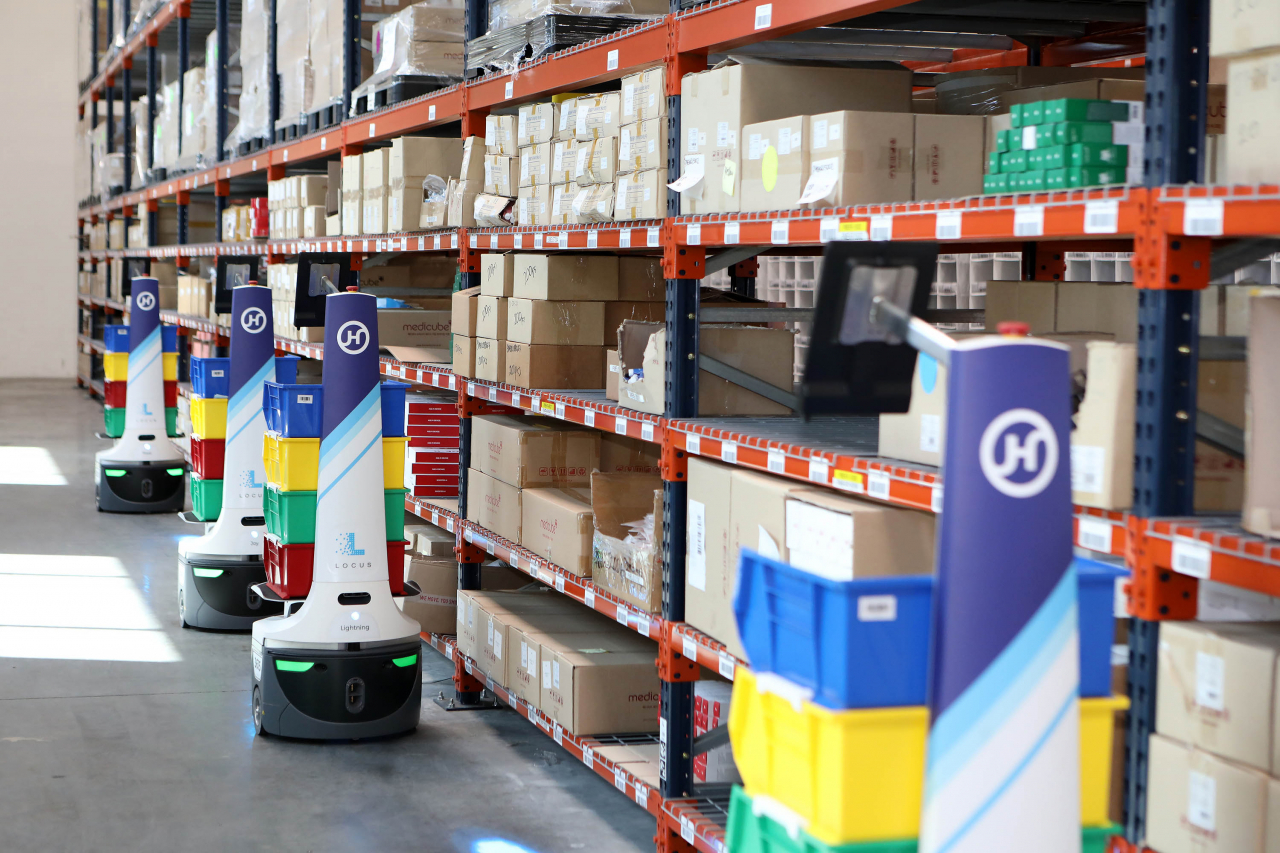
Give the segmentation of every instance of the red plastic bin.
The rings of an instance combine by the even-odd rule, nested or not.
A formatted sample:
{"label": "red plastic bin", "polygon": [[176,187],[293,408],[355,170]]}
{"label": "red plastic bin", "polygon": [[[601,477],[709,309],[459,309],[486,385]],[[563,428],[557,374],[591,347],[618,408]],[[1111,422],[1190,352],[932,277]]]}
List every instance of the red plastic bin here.
{"label": "red plastic bin", "polygon": [[194,472],[203,479],[224,479],[225,439],[204,439],[192,436],[191,441],[191,459]]}
{"label": "red plastic bin", "polygon": [[[104,385],[104,404],[109,407],[116,408],[122,408],[126,406],[127,394],[127,381],[106,381]],[[164,407],[173,408],[177,406],[177,381],[164,381]]]}
{"label": "red plastic bin", "polygon": [[[272,534],[264,538],[264,561],[268,585],[272,590],[285,599],[300,599],[306,597],[313,582],[314,543],[284,545]],[[387,541],[388,579],[392,594],[399,595],[404,593],[404,554],[407,541]]]}

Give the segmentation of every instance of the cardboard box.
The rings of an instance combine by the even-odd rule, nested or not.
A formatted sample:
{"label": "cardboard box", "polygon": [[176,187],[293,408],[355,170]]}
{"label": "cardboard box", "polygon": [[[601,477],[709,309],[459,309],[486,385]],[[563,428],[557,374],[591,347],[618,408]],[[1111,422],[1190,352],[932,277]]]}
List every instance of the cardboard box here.
{"label": "cardboard box", "polygon": [[552,146],[549,141],[539,144],[531,145],[520,149],[519,168],[519,187],[539,187],[551,184]]}
{"label": "cardboard box", "polygon": [[[434,361],[447,362],[451,360],[452,352],[450,342],[452,311],[409,309],[379,309],[378,314],[378,340],[380,346],[394,352],[398,348],[413,348],[421,351],[415,356],[417,361]],[[426,356],[422,351],[431,351]]]}
{"label": "cardboard box", "polygon": [[518,119],[516,115],[488,115],[486,119],[486,126],[485,143],[486,153],[491,155],[516,156],[518,147],[517,131]]}
{"label": "cardboard box", "polygon": [[[725,180],[726,162],[735,174],[743,162],[745,141],[738,140],[744,126],[800,114],[812,115],[835,110],[879,110],[905,113],[910,123],[911,94],[910,71],[843,69],[772,65],[734,65],[685,76],[681,81],[682,177],[691,182],[681,193],[681,214],[739,211],[740,199],[736,184]],[[909,146],[910,125],[901,142]],[[909,170],[909,157],[902,167]]]}
{"label": "cardboard box", "polygon": [[1027,323],[1032,334],[1047,334],[1055,331],[1057,285],[1053,282],[1029,281],[989,281],[986,286],[985,305],[985,323],[987,328],[995,329],[1000,322],[1015,320]]}
{"label": "cardboard box", "polygon": [[[553,642],[563,640],[572,642],[576,635],[607,630],[609,624],[590,611],[574,611],[564,607],[565,600],[558,601],[545,595],[531,595],[528,601],[520,601],[526,596],[510,595],[494,600],[480,600],[485,609],[485,642],[479,645],[481,667],[485,674],[507,687],[509,676],[519,677],[519,669],[530,670],[527,648],[521,646],[520,641],[535,635]],[[526,675],[528,690],[537,683]],[[540,685],[533,705],[540,704]]]}
{"label": "cardboard box", "polygon": [[598,467],[600,458],[600,433],[594,430],[574,428],[557,422],[533,417],[517,417],[502,415],[485,415],[473,418],[472,435],[472,464],[491,476],[518,488],[579,487],[590,486],[590,473]]}
{"label": "cardboard box", "polygon": [[449,227],[468,227],[476,225],[474,214],[475,207],[484,183],[480,181],[470,181],[450,182],[447,199],[448,208],[447,221]]}
{"label": "cardboard box", "polygon": [[667,171],[663,169],[651,169],[645,171],[619,176],[616,183],[613,216],[615,220],[626,221],[663,218],[665,214],[667,191]]}
{"label": "cardboard box", "polygon": [[1156,732],[1271,774],[1280,768],[1280,741],[1276,730],[1277,666],[1280,661],[1280,628],[1270,623],[1198,623],[1170,622],[1163,626],[1158,656],[1158,686],[1156,702]]}
{"label": "cardboard box", "polygon": [[512,295],[529,299],[610,301],[618,299],[618,258],[613,255],[567,255],[521,254],[516,264]]}
{"label": "cardboard box", "polygon": [[620,130],[617,171],[619,175],[654,169],[667,170],[667,122],[665,118],[656,118],[622,126]]}
{"label": "cardboard box", "polygon": [[1250,299],[1248,342],[1250,358],[1247,364],[1248,387],[1246,429],[1246,457],[1250,465],[1245,480],[1244,508],[1242,523],[1246,530],[1265,536],[1280,536],[1280,482],[1267,473],[1275,471],[1280,463],[1280,442],[1276,439],[1280,429],[1280,391],[1268,366],[1273,363],[1280,340],[1280,298],[1266,294]]}
{"label": "cardboard box", "polygon": [[520,187],[516,207],[517,224],[524,226],[537,226],[554,224],[550,216],[552,193],[552,188],[548,185]]}
{"label": "cardboard box", "polygon": [[1072,501],[1077,504],[1108,509],[1126,509],[1132,504],[1135,402],[1136,396],[1136,347],[1133,343],[1088,342],[1088,381],[1084,398],[1080,404],[1071,438],[1071,463]]}
{"label": "cardboard box", "polygon": [[835,207],[856,204],[910,200],[913,192],[912,149],[916,116],[904,113],[843,112],[815,114],[810,119],[809,148],[809,173],[800,207],[815,208]]}
{"label": "cardboard box", "polygon": [[417,621],[422,631],[442,634],[453,633],[456,629],[457,617],[458,565],[456,561],[445,559],[428,560],[406,558],[406,579],[415,582],[422,592],[418,595],[400,599],[404,613]]}
{"label": "cardboard box", "polygon": [[[729,325],[702,325],[700,331],[700,351],[789,392],[793,386],[794,335],[786,330]],[[625,321],[619,339],[620,366],[619,403],[624,408],[660,415],[665,412],[665,325]],[[750,415],[790,415],[788,408],[702,370],[699,374],[699,416]],[[627,369],[641,367],[645,375],[635,381],[627,381]]]}
{"label": "cardboard box", "polygon": [[517,135],[518,146],[523,147],[551,142],[555,136],[560,112],[559,105],[549,102],[522,105],[519,109]]}
{"label": "cardboard box", "polygon": [[605,388],[606,398],[615,402],[619,400],[619,379],[620,369],[618,351],[612,348],[605,350]]}
{"label": "cardboard box", "polygon": [[506,358],[504,341],[495,339],[479,337],[474,339],[475,355],[475,373],[474,378],[493,382],[503,382],[506,371]]}
{"label": "cardboard box", "polygon": [[513,295],[514,272],[517,256],[513,254],[484,254],[481,259],[481,276],[480,293],[484,296],[507,297]]}
{"label": "cardboard box", "polygon": [[[1245,415],[1247,377],[1249,366],[1247,362],[1217,362],[1201,361],[1198,366],[1197,395],[1197,408],[1246,431],[1246,454],[1249,448],[1251,431],[1263,428],[1263,424],[1254,421]],[[1243,510],[1247,468],[1245,462],[1199,441],[1196,446],[1195,467],[1195,510],[1200,511],[1236,512]],[[1261,454],[1252,458],[1257,471],[1266,471]],[[1252,351],[1259,352],[1261,348],[1251,342]],[[1253,513],[1247,513],[1244,525],[1248,530],[1248,517]],[[1254,410],[1259,411],[1263,396],[1259,396],[1260,403]]]}
{"label": "cardboard box", "polygon": [[509,341],[525,343],[585,346],[601,346],[604,342],[606,307],[617,303],[553,301],[512,298],[507,301],[506,337]]}
{"label": "cardboard box", "polygon": [[506,382],[519,388],[560,389],[598,389],[604,386],[602,353],[604,348],[597,346],[564,346],[531,344],[508,341],[506,345]]}
{"label": "cardboard box", "polygon": [[1235,0],[1212,0],[1210,10],[1210,37],[1209,52],[1212,57],[1230,57],[1280,47],[1280,10],[1275,4],[1263,2],[1242,3]]}
{"label": "cardboard box", "polygon": [[469,137],[463,140],[462,155],[462,160],[459,177],[460,181],[470,182],[482,186],[485,177],[484,160],[486,153],[483,139],[479,137]]}
{"label": "cardboard box", "polygon": [[786,499],[786,539],[790,564],[805,571],[836,580],[859,578],[930,574],[933,570],[935,517],[928,513],[890,507],[844,497],[828,490],[804,489],[792,492]]}
{"label": "cardboard box", "polygon": [[736,561],[730,564],[733,467],[690,456],[688,462],[686,557],[686,621],[726,644],[732,654],[743,660],[746,656],[738,637],[735,620],[731,613],[733,592],[737,571]]}
{"label": "cardboard box", "polygon": [[423,197],[422,178],[392,178],[385,192],[387,216],[386,221],[386,233],[396,233],[417,230],[422,219]]}
{"label": "cardboard box", "polygon": [[543,643],[540,650],[543,681],[541,693],[542,711],[572,734],[585,735],[619,732],[653,732],[658,730],[660,683],[653,663],[655,650],[611,650],[608,638],[582,634],[577,641],[588,645],[575,648],[559,643]]}
{"label": "cardboard box", "polygon": [[606,223],[615,221],[616,202],[614,184],[599,184],[579,189],[572,202],[572,210],[577,221],[584,224],[597,223]]}
{"label": "cardboard box", "polygon": [[1236,184],[1273,183],[1280,179],[1280,164],[1274,154],[1274,141],[1280,129],[1280,49],[1232,59],[1228,65],[1226,140],[1226,175],[1218,177],[1225,183]]}
{"label": "cardboard box", "polygon": [[500,155],[486,155],[484,159],[484,169],[485,175],[483,187],[484,193],[508,197],[515,197],[520,184],[520,165],[519,158]]}
{"label": "cardboard box", "polygon": [[986,165],[986,119],[982,116],[915,115],[913,151],[914,175],[913,198],[920,200],[946,199],[983,194],[982,178]]}
{"label": "cardboard box", "polygon": [[302,222],[301,237],[306,238],[325,237],[327,228],[325,215],[323,206],[310,206],[302,209]]}
{"label": "cardboard box", "polygon": [[389,161],[390,151],[387,147],[369,150],[361,154],[363,190],[367,191],[372,189],[386,186],[389,173]]}
{"label": "cardboard box", "polygon": [[622,123],[621,106],[621,93],[613,92],[596,95],[583,96],[575,99],[575,137],[578,142],[587,142],[606,137],[617,137]]}
{"label": "cardboard box", "polygon": [[663,274],[661,258],[635,255],[623,255],[618,258],[619,267],[618,276],[618,300],[633,302],[665,302],[666,294],[666,281]]}
{"label": "cardboard box", "polygon": [[633,473],[660,474],[660,450],[657,444],[610,433],[601,433],[601,454],[599,469],[602,473]]}
{"label": "cardboard box", "polygon": [[315,206],[325,208],[327,193],[327,177],[323,175],[307,175],[298,177],[297,194],[297,207],[304,208]]}
{"label": "cardboard box", "polygon": [[1276,805],[1267,803],[1275,784],[1266,775],[1154,733],[1150,738],[1147,781],[1147,815],[1145,845],[1162,853],[1262,853],[1276,850],[1266,840],[1275,832],[1268,824],[1268,814]]}
{"label": "cardboard box", "polygon": [[657,119],[667,115],[667,100],[665,66],[659,66],[622,78],[622,119],[624,123]]}
{"label": "cardboard box", "polygon": [[589,489],[569,488],[527,488],[522,491],[522,545],[542,557],[580,577],[590,577],[591,571],[593,534],[591,493]]}
{"label": "cardboard box", "polygon": [[928,355],[921,353],[918,357],[912,381],[911,401],[907,414],[880,414],[879,419],[879,438],[878,455],[885,457],[941,467],[944,456],[948,369]]}
{"label": "cardboard box", "polygon": [[[746,157],[741,168],[741,210],[745,212],[786,209],[798,206],[810,174],[809,130],[810,116],[796,116],[743,126],[742,132],[746,149]],[[729,187],[731,179],[727,172],[724,177],[725,189]]]}
{"label": "cardboard box", "polygon": [[[661,610],[662,580],[661,554],[662,544],[663,489],[660,475],[651,473],[597,473],[591,475],[591,498],[594,520],[592,571],[594,584],[646,612],[657,612]],[[648,536],[639,536],[637,531],[648,531]]]}
{"label": "cardboard box", "polygon": [[507,335],[508,305],[509,299],[488,295],[481,295],[476,300],[477,306],[476,337],[498,340],[505,340]]}
{"label": "cardboard box", "polygon": [[360,155],[342,157],[341,208],[342,236],[359,236],[364,233],[362,220],[364,199],[363,194],[363,161]]}
{"label": "cardboard box", "polygon": [[[375,186],[365,188],[363,195],[363,205],[362,224],[366,235],[382,234],[387,233],[388,214],[388,191],[386,186]],[[294,211],[284,211],[288,214]]]}
{"label": "cardboard box", "polygon": [[480,292],[480,287],[473,287],[452,293],[452,310],[451,321],[453,334],[471,337],[477,336],[478,303]]}
{"label": "cardboard box", "polygon": [[617,140],[613,137],[606,137],[580,143],[576,146],[573,175],[574,180],[581,188],[599,184],[613,183],[617,173]]}
{"label": "cardboard box", "polygon": [[618,331],[624,321],[656,323],[663,323],[665,319],[666,302],[644,302],[617,301],[601,303],[604,307],[604,344],[616,350],[618,343]]}
{"label": "cardboard box", "polygon": [[561,140],[552,143],[552,157],[548,179],[553,186],[573,182],[576,168],[576,140]]}
{"label": "cardboard box", "polygon": [[452,364],[452,371],[459,376],[470,378],[477,378],[475,370],[476,346],[476,338],[455,333],[452,338],[453,349]]}
{"label": "cardboard box", "polygon": [[1057,332],[1099,332],[1113,335],[1115,341],[1122,343],[1136,343],[1137,327],[1138,290],[1131,284],[1121,283],[1063,282],[1055,283],[1055,328]]}
{"label": "cardboard box", "polygon": [[521,542],[521,489],[483,473],[472,467],[468,472],[467,518],[499,536],[517,544]]}
{"label": "cardboard box", "polygon": [[456,177],[463,146],[462,140],[430,137],[399,137],[392,140],[388,156],[388,182],[398,179],[405,180],[416,178],[420,187],[422,178],[428,175],[436,175],[442,178]]}

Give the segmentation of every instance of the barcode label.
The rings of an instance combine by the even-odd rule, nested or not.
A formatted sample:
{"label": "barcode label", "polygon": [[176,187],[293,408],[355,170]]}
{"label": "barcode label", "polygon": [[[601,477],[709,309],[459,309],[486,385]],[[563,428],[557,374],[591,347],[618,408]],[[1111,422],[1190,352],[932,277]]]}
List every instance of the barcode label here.
{"label": "barcode label", "polygon": [[723,441],[721,447],[721,459],[727,463],[736,464],[737,460],[737,447],[736,443],[728,441]]}
{"label": "barcode label", "polygon": [[869,471],[867,481],[867,494],[872,497],[888,500],[890,496],[890,478],[888,474],[882,471]]}
{"label": "barcode label", "polygon": [[615,620],[619,625],[628,626],[628,611],[623,605],[617,605],[615,616]]}
{"label": "barcode label", "polygon": [[490,236],[490,249],[499,249],[499,236],[495,234]]}
{"label": "barcode label", "polygon": [[615,434],[622,435],[627,435],[628,419],[620,416],[615,419]]}
{"label": "barcode label", "polygon": [[587,233],[587,248],[598,248],[598,231],[592,230]]}
{"label": "barcode label", "polygon": [[935,485],[931,491],[931,510],[935,513],[941,513],[943,508],[943,487]]}
{"label": "barcode label", "polygon": [[584,746],[583,748],[582,757],[583,762],[588,768],[593,768],[594,764],[594,753],[592,748]]}
{"label": "barcode label", "polygon": [[470,248],[478,248],[478,235],[470,235]]}
{"label": "barcode label", "polygon": [[1173,543],[1172,552],[1172,567],[1176,572],[1203,579],[1210,578],[1211,556],[1211,549],[1202,543],[1188,540],[1178,540]]}
{"label": "barcode label", "polygon": [[476,387],[474,383],[468,382],[467,384],[466,391],[468,396],[476,396]]}
{"label": "barcode label", "polygon": [[696,434],[686,434],[686,453],[690,455],[698,455],[700,451],[700,436]]}
{"label": "barcode label", "polygon": [[606,70],[609,71],[617,70],[619,66],[619,51],[615,49],[608,52],[607,57]]}
{"label": "barcode label", "polygon": [[641,428],[641,438],[646,441],[654,442],[654,427],[652,423],[642,423]]}
{"label": "barcode label", "polygon": [[962,233],[962,211],[940,211],[936,214],[935,237],[940,240],[959,239]]}
{"label": "barcode label", "polygon": [[821,459],[811,458],[809,461],[809,469],[808,476],[809,480],[823,484],[827,484],[829,480],[829,465],[826,461]]}
{"label": "barcode label", "polygon": [[495,387],[491,387],[489,390],[489,400],[492,402],[496,402],[498,399],[498,389]]}
{"label": "barcode label", "polygon": [[827,243],[835,240],[839,230],[839,218],[823,218],[820,222],[820,230],[819,235],[821,243]]}
{"label": "barcode label", "polygon": [[1086,202],[1084,220],[1084,232],[1088,234],[1112,234],[1118,232],[1118,217],[1119,201],[1112,199]]}
{"label": "barcode label", "polygon": [[871,217],[869,229],[871,241],[885,241],[892,240],[893,234],[893,215],[879,215]]}
{"label": "barcode label", "polygon": [[694,223],[686,226],[686,240],[688,245],[700,245],[701,241],[701,224]]}
{"label": "barcode label", "polygon": [[1211,199],[1188,199],[1184,205],[1184,213],[1183,232],[1189,236],[1220,236],[1223,232],[1224,202],[1219,198]]}
{"label": "barcode label", "polygon": [[682,655],[687,659],[696,661],[697,657],[697,644],[694,639],[686,635],[682,635]]}
{"label": "barcode label", "polygon": [[696,834],[694,826],[691,820],[681,814],[680,818],[681,838],[690,844],[695,844],[696,838]]}
{"label": "barcode label", "polygon": [[534,249],[540,249],[544,248],[544,244],[543,239],[544,235],[540,233],[536,233],[534,236]]}
{"label": "barcode label", "polygon": [[771,228],[771,242],[776,245],[785,245],[789,243],[789,221],[773,221]]}
{"label": "barcode label", "polygon": [[776,450],[768,450],[767,469],[773,473],[785,473],[785,466],[786,456],[782,451]]}
{"label": "barcode label", "polygon": [[558,745],[562,745],[563,731],[561,724],[555,723],[553,731],[553,740]]}
{"label": "barcode label", "polygon": [[591,409],[586,409],[584,412],[584,425],[590,427],[594,427],[595,423],[595,411]]}
{"label": "barcode label", "polygon": [[643,807],[647,807],[649,788],[645,785],[635,781],[635,802]]}
{"label": "barcode label", "polygon": [[1094,519],[1083,518],[1078,520],[1077,544],[1081,547],[1091,550],[1110,553],[1111,549],[1111,524]]}
{"label": "barcode label", "polygon": [[514,92],[514,82],[509,80],[505,84],[504,95],[504,99],[512,99]]}
{"label": "barcode label", "polygon": [[740,224],[737,222],[727,222],[724,227],[724,235],[723,242],[726,244],[738,244],[740,241]]}
{"label": "barcode label", "polygon": [[619,248],[631,248],[631,229],[622,229],[619,233]]}
{"label": "barcode label", "polygon": [[556,402],[554,405],[554,413],[556,418],[561,419],[565,419],[566,413],[566,407],[564,402]]}
{"label": "barcode label", "polygon": [[1015,206],[1014,217],[1014,236],[1041,236],[1044,232],[1044,207],[1040,205]]}
{"label": "barcode label", "polygon": [[616,788],[624,793],[626,792],[626,778],[623,772],[620,768],[614,769],[614,784]]}
{"label": "barcode label", "polygon": [[[754,30],[770,28],[772,20],[772,3],[759,5],[755,11]],[[690,837],[689,841],[694,840]]]}
{"label": "barcode label", "polygon": [[513,247],[516,249],[523,249],[523,235],[519,234],[515,234],[513,237]]}
{"label": "barcode label", "polygon": [[557,592],[563,593],[565,590],[565,581],[563,575],[555,575],[554,586]]}
{"label": "barcode label", "polygon": [[721,676],[731,680],[734,678],[735,668],[735,659],[727,652],[721,651],[718,656],[718,671]]}
{"label": "barcode label", "polygon": [[558,244],[560,249],[565,249],[569,248],[569,232],[560,232],[558,239]]}

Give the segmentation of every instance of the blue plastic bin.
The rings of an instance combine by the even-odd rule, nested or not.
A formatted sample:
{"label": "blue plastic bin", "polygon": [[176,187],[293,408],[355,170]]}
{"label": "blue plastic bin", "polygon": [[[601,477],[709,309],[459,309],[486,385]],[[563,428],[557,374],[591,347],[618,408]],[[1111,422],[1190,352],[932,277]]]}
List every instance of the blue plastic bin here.
{"label": "blue plastic bin", "polygon": [[297,381],[297,371],[300,357],[295,355],[275,356],[275,368],[276,382],[283,384],[295,384]]}
{"label": "blue plastic bin", "polygon": [[[106,352],[119,353],[129,352],[129,325],[110,325],[104,327],[104,345]],[[177,352],[177,326],[162,325],[161,329],[162,345],[162,352]]]}
{"label": "blue plastic bin", "polygon": [[162,352],[171,352],[176,353],[178,350],[178,327],[171,325],[161,325],[162,341]]}
{"label": "blue plastic bin", "polygon": [[934,581],[930,575],[838,581],[820,577],[745,549],[741,550],[738,583],[734,604],[740,636],[752,669],[775,673],[814,692],[814,703],[836,709],[925,705]]}
{"label": "blue plastic bin", "polygon": [[1116,578],[1129,576],[1126,566],[1077,557],[1075,563],[1077,571],[1079,592],[1078,605],[1080,664],[1080,695],[1087,698],[1111,696],[1111,652],[1114,641],[1115,623],[1115,586]]}
{"label": "blue plastic bin", "polygon": [[390,381],[382,381],[381,387],[382,429],[383,435],[387,437],[405,437],[406,409],[406,393],[410,386],[405,383]]}
{"label": "blue plastic bin", "polygon": [[278,432],[284,438],[319,438],[321,434],[323,409],[323,386],[276,382],[266,382],[263,388],[263,406],[267,430]]}
{"label": "blue plastic bin", "polygon": [[202,398],[229,397],[230,358],[202,358],[192,357],[190,361],[190,374],[193,393]]}

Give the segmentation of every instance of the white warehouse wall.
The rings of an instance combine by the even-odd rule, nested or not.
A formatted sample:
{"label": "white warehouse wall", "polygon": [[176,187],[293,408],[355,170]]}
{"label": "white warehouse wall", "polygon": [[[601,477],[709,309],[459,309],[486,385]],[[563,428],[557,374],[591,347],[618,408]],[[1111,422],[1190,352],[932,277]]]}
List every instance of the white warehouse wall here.
{"label": "white warehouse wall", "polygon": [[78,5],[86,0],[0,0],[0,77],[9,82],[0,91],[0,255],[0,378],[27,377],[74,378],[76,371],[76,202],[73,182],[77,92],[76,50]]}

